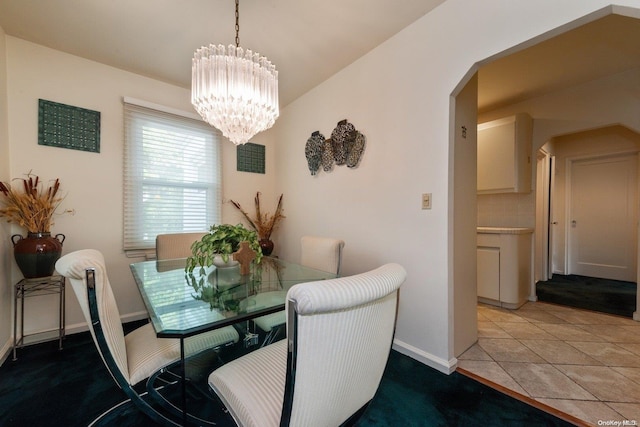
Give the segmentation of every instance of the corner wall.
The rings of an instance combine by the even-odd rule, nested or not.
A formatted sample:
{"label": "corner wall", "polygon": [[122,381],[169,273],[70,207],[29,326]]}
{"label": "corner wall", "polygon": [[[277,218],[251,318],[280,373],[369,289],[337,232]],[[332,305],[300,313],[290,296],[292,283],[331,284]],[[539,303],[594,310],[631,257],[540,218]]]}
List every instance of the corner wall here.
{"label": "corner wall", "polygon": [[[7,89],[8,99],[7,108],[0,111],[8,111],[8,137],[0,138],[0,149],[10,154],[0,157],[2,177],[20,177],[31,171],[45,181],[59,178],[65,198],[60,208],[75,210],[75,214],[56,217],[52,232],[66,234],[63,254],[80,249],[91,248],[100,250],[105,256],[109,276],[123,321],[144,318],[147,314],[129,268],[129,263],[144,260],[140,258],[127,258],[122,249],[123,176],[123,97],[128,96],[180,110],[192,112],[189,90],[101,64],[12,37],[6,36]],[[100,153],[95,153],[38,145],[38,98],[101,112]],[[222,143],[223,167],[223,198],[249,203],[258,189],[270,195],[274,180],[274,153],[269,135],[256,136],[255,141],[267,146],[267,175],[236,172],[236,148],[228,140]],[[58,318],[54,295],[27,299],[25,311],[25,334],[54,329]],[[70,333],[87,328],[74,294],[67,291],[67,328]],[[22,277],[10,253],[1,258],[8,261],[6,275],[12,284]],[[227,203],[223,208],[223,220],[235,223],[241,219]],[[0,323],[0,337],[8,336],[13,322]],[[13,227],[6,234],[25,233],[22,229]],[[7,135],[6,127],[0,127],[0,131]],[[0,91],[4,80],[0,73]],[[0,126],[7,118],[0,116]]]}
{"label": "corner wall", "polygon": [[[362,272],[387,262],[397,262],[405,266],[409,275],[401,290],[395,348],[441,371],[450,372],[455,367],[458,348],[450,342],[476,326],[470,317],[462,324],[455,323],[459,306],[452,301],[453,291],[475,265],[475,238],[462,244],[450,236],[452,221],[474,222],[476,214],[474,205],[465,213],[451,211],[451,199],[458,190],[456,181],[451,186],[450,165],[454,140],[450,102],[452,92],[475,64],[538,36],[545,34],[609,5],[606,1],[499,1],[447,0],[431,12],[285,108],[275,128],[278,142],[278,187],[292,203],[287,206],[282,257],[294,260],[298,258],[299,238],[306,233],[340,237],[346,241],[343,274]],[[355,169],[340,167],[311,177],[306,167],[304,144],[313,131],[320,130],[327,138],[338,121],[346,118],[367,136],[367,147],[359,167]],[[421,210],[421,193],[432,193],[432,210]],[[468,180],[473,178],[458,175],[452,179]],[[622,3],[633,7],[633,2],[628,0]],[[452,249],[452,244],[466,247]]]}
{"label": "corner wall", "polygon": [[[7,97],[7,62],[6,37],[2,28],[0,26],[0,181],[7,182],[9,178],[9,153],[8,130]],[[10,326],[12,323],[12,293],[10,269],[10,264],[12,256],[11,249],[9,226],[5,221],[0,221],[0,325],[5,325]],[[0,364],[3,359],[3,355],[7,354],[10,347],[11,330],[10,327],[0,327]]]}

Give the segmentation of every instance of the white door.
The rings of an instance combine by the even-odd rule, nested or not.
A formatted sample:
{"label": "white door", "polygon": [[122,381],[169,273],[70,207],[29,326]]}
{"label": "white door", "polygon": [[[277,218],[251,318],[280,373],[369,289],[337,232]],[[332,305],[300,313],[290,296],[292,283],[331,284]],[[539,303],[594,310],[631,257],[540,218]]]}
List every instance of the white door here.
{"label": "white door", "polygon": [[637,225],[637,155],[622,155],[617,156],[572,161],[570,169],[570,204],[567,228],[569,237],[569,273],[617,280],[636,281]]}

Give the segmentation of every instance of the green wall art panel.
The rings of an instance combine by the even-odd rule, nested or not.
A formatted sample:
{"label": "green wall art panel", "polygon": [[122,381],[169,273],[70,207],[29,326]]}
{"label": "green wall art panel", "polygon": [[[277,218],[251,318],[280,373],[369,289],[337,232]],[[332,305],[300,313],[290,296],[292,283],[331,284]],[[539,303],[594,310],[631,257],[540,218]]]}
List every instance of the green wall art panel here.
{"label": "green wall art panel", "polygon": [[247,144],[237,146],[237,171],[257,173],[265,174],[265,147],[266,146],[252,143],[245,143]]}
{"label": "green wall art panel", "polygon": [[37,144],[100,153],[100,112],[40,99],[39,98],[38,115],[38,143]]}

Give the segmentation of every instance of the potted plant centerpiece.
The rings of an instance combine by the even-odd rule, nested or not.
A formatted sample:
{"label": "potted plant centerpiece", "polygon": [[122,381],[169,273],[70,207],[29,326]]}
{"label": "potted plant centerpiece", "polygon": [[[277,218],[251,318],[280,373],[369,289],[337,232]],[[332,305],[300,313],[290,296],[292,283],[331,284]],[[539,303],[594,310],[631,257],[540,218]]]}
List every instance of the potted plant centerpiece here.
{"label": "potted plant centerpiece", "polygon": [[271,255],[274,248],[274,244],[271,240],[272,233],[282,219],[284,219],[282,203],[283,195],[281,194],[278,201],[276,209],[273,215],[262,211],[260,204],[260,197],[261,193],[257,192],[254,200],[255,208],[255,217],[252,218],[241,206],[238,202],[231,200],[230,201],[242,214],[254,231],[258,234],[260,245],[262,249],[262,253],[267,256]]}
{"label": "potted plant centerpiece", "polygon": [[209,233],[205,234],[200,240],[193,243],[191,247],[192,255],[187,258],[186,270],[189,274],[198,266],[202,268],[214,265],[221,267],[228,266],[237,262],[232,259],[231,255],[239,251],[241,242],[248,242],[248,247],[256,253],[256,262],[259,263],[262,257],[262,254],[257,233],[246,228],[241,224],[236,225],[224,224],[211,226]]}
{"label": "potted plant centerpiece", "polygon": [[[17,234],[13,235],[11,239],[14,246],[14,256],[17,264],[25,278],[34,278],[52,276],[55,267],[55,263],[61,255],[63,242],[65,237],[62,233],[51,237],[51,227],[53,223],[53,217],[63,199],[60,195],[60,183],[58,178],[52,184],[45,188],[37,175],[28,172],[27,178],[18,178],[13,180],[17,185],[0,181],[0,214],[7,222],[19,225],[27,230],[27,237]],[[66,209],[64,212],[73,212]]]}

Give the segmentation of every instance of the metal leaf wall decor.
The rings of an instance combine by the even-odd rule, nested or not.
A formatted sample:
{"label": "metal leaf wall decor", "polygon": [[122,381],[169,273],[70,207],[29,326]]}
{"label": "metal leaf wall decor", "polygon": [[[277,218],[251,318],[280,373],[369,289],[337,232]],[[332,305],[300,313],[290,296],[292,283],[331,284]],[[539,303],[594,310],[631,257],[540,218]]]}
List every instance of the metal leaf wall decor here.
{"label": "metal leaf wall decor", "polygon": [[324,172],[330,172],[333,168],[334,164],[338,166],[345,165],[349,168],[355,168],[357,167],[364,152],[366,141],[365,135],[356,130],[354,125],[350,123],[346,119],[339,122],[333,130],[329,139],[327,139],[318,131],[314,131],[305,144],[305,154],[311,175],[316,175],[322,165]]}
{"label": "metal leaf wall decor", "polygon": [[310,171],[311,175],[315,175],[319,169],[322,162],[323,146],[324,146],[325,138],[319,131],[315,131],[307,141],[305,147],[305,155],[307,159],[308,163],[308,167]]}

